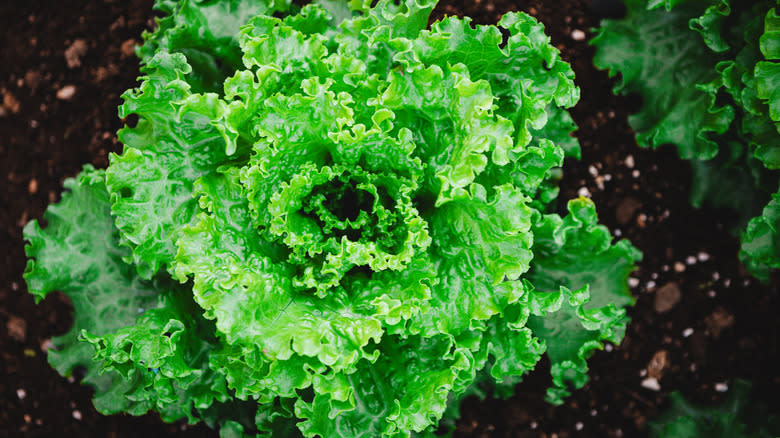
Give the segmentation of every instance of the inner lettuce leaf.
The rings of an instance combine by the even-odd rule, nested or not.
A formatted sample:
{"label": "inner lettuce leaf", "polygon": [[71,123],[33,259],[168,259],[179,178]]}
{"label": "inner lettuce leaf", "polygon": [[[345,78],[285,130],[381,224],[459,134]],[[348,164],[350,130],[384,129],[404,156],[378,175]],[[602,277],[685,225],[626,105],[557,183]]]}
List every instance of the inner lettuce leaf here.
{"label": "inner lettuce leaf", "polygon": [[676,145],[681,158],[692,160],[691,203],[697,207],[706,206],[730,210],[734,219],[729,225],[736,235],[742,230],[743,247],[739,256],[752,274],[763,281],[768,281],[770,269],[780,268],[780,256],[772,242],[777,239],[774,223],[771,195],[777,190],[780,165],[780,96],[776,88],[780,77],[780,22],[777,0],[738,2],[726,0],[649,1],[643,0],[626,0],[627,16],[618,20],[604,20],[591,43],[596,46],[595,66],[609,70],[610,76],[620,75],[614,92],[639,94],[643,101],[639,112],[629,117],[629,122],[636,132],[637,143],[643,147],[657,147],[667,143]]}
{"label": "inner lettuce leaf", "polygon": [[207,422],[225,437],[401,437],[429,435],[456,415],[461,398],[490,391],[504,397],[547,354],[552,364],[553,384],[547,399],[554,404],[587,381],[587,358],[606,341],[619,343],[628,321],[624,308],[633,304],[626,280],[641,254],[625,240],[614,243],[608,230],[598,225],[594,204],[585,198],[570,201],[566,217],[552,213],[563,157],[580,155],[568,109],[580,99],[573,74],[536,20],[522,13],[507,13],[496,26],[472,26],[470,20],[450,17],[427,27],[434,0],[322,2],[299,7],[284,1],[161,1],[155,7],[166,14],[138,51],[142,64],[142,86],[125,93],[119,116],[138,120],[118,133],[125,150],[112,156],[106,172],[88,168],[67,183],[63,201],[48,208],[45,229],[32,222],[25,230],[29,262],[25,277],[38,300],[56,289],[71,297],[76,314],[73,330],[54,341],[50,362],[64,375],[83,365],[101,413],[158,411],[165,421]]}

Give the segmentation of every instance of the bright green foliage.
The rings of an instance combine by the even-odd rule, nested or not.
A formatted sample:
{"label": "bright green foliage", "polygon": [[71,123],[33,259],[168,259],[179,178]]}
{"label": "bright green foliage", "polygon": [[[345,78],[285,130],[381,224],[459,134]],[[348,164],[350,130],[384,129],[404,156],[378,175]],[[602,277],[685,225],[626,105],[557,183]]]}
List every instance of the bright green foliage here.
{"label": "bright green foliage", "polygon": [[649,423],[650,437],[655,438],[771,438],[780,434],[780,418],[765,405],[752,399],[750,382],[738,379],[733,384],[727,399],[714,406],[697,405],[689,402],[678,391],[670,395],[671,404],[661,415]]}
{"label": "bright green foliage", "polygon": [[620,74],[615,93],[638,93],[644,101],[641,110],[628,118],[641,147],[656,147],[669,143],[676,145],[680,156],[693,162],[692,203],[698,207],[704,204],[733,210],[738,217],[733,229],[741,230],[751,221],[743,237],[741,258],[755,276],[766,281],[771,268],[780,268],[780,253],[776,252],[777,222],[772,214],[772,204],[764,209],[764,217],[750,218],[762,214],[762,208],[779,185],[777,171],[780,167],[780,50],[780,21],[777,10],[778,0],[739,2],[728,0],[625,0],[628,16],[619,20],[605,20],[592,42],[597,48],[594,62],[597,67],[609,70],[610,76]]}
{"label": "bright green foliage", "polygon": [[87,382],[96,386],[96,405],[102,413],[159,411],[165,420],[205,421],[226,436],[390,437],[432,433],[443,416],[457,416],[457,401],[496,383],[502,396],[548,353],[554,381],[547,398],[554,404],[587,381],[586,359],[606,341],[619,343],[627,322],[625,307],[634,303],[625,283],[641,254],[626,241],[614,243],[588,199],[572,200],[564,219],[548,210],[558,193],[554,182],[565,155],[579,155],[567,109],[580,98],[570,66],[561,60],[538,22],[523,13],[507,14],[498,24],[509,33],[505,45],[498,26],[472,26],[467,19],[448,18],[426,29],[433,0],[361,2],[324,1],[298,9],[283,1],[159,1],[156,7],[167,14],[139,51],[143,65],[142,86],[125,94],[120,116],[138,115],[138,124],[118,132],[125,147],[104,172],[89,168],[69,182],[62,202],[49,208],[45,230],[33,222],[25,229],[30,259],[25,277],[37,299],[60,289],[73,299],[77,321],[71,333],[56,339],[50,362],[64,375],[86,366]]}

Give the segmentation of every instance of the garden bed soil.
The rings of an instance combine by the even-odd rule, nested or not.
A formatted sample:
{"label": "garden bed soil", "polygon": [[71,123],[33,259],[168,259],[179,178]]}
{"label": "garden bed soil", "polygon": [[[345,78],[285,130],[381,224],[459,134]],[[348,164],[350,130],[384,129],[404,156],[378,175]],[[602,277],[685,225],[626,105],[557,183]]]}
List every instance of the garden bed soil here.
{"label": "garden bed soil", "polygon": [[[591,381],[557,408],[544,403],[543,394],[550,382],[549,365],[543,361],[517,388],[516,395],[508,400],[465,400],[456,437],[645,437],[648,421],[662,409],[669,393],[678,390],[695,401],[706,402],[723,398],[723,391],[737,376],[753,380],[764,398],[780,393],[778,350],[778,281],[767,287],[750,278],[737,260],[738,240],[728,233],[722,214],[692,208],[688,201],[690,170],[671,147],[655,151],[638,149],[625,118],[639,107],[638,98],[612,96],[612,80],[592,66],[593,49],[587,45],[590,29],[598,25],[598,11],[582,0],[542,1],[443,1],[433,15],[471,15],[476,23],[494,23],[506,10],[524,10],[542,21],[565,60],[572,62],[583,97],[572,111],[584,153],[581,162],[568,162],[561,186],[561,201],[580,195],[593,197],[603,222],[617,237],[630,239],[645,255],[630,284],[638,302],[630,312],[632,320],[623,343],[596,353],[591,360]],[[135,85],[139,64],[131,52],[142,31],[153,26],[152,0],[87,2],[31,0],[1,3],[0,100],[0,248],[4,249],[0,271],[0,436],[216,437],[217,433],[201,425],[163,424],[157,416],[99,415],[91,405],[91,389],[58,375],[45,361],[50,338],[67,330],[71,321],[69,301],[57,292],[36,306],[22,279],[25,263],[21,230],[26,221],[41,217],[47,204],[58,199],[64,178],[74,176],[85,162],[105,168],[108,154],[122,150],[114,134],[121,124],[116,111],[121,92]]]}

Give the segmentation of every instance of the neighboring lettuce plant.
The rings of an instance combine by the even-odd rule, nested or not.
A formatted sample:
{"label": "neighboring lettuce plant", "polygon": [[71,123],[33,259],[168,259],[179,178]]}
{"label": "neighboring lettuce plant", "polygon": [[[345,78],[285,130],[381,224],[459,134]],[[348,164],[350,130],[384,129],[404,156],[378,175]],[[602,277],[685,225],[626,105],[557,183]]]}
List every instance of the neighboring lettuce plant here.
{"label": "neighboring lettuce plant", "polygon": [[670,395],[671,402],[668,408],[658,417],[649,423],[650,438],[773,438],[780,435],[780,419],[776,412],[771,412],[766,404],[756,401],[751,394],[752,383],[737,378],[729,391],[728,398],[717,405],[707,406],[690,403],[678,391]]}
{"label": "neighboring lettuce plant", "polygon": [[557,196],[556,179],[565,154],[579,155],[567,110],[580,98],[570,66],[561,60],[538,21],[522,13],[506,14],[497,26],[472,26],[468,19],[447,18],[426,28],[435,0],[339,2],[325,0],[299,9],[282,1],[190,1],[156,3],[166,15],[141,49],[143,84],[125,94],[120,117],[137,116],[137,123],[118,132],[125,147],[104,172],[87,166],[77,178],[66,180],[62,201],[48,208],[44,230],[34,220],[25,229],[29,261],[24,278],[38,301],[54,290],[62,290],[74,304],[73,330],[54,340],[49,362],[64,376],[84,366],[86,383],[95,386],[95,406],[102,413],[158,411],[165,421],[207,422],[224,436],[391,437],[433,433],[444,415],[455,417],[459,399],[497,384],[502,396],[548,353],[553,378],[547,399],[554,404],[587,381],[586,359],[606,341],[620,343],[628,320],[624,307],[633,303],[626,280],[641,254],[625,240],[613,244],[609,231],[598,223],[593,203],[583,198],[570,201],[566,218],[549,211]]}
{"label": "neighboring lettuce plant", "polygon": [[596,47],[595,66],[621,76],[614,88],[617,93],[638,93],[642,99],[642,110],[628,118],[641,147],[657,147],[663,144],[675,144],[682,158],[692,160],[693,170],[691,202],[698,207],[706,203],[714,207],[732,209],[735,215],[735,230],[743,230],[740,257],[752,274],[765,282],[769,279],[771,269],[780,267],[780,192],[769,196],[777,189],[780,164],[780,21],[776,0],[738,2],[729,0],[625,0],[628,16],[619,20],[605,20],[592,42]]}

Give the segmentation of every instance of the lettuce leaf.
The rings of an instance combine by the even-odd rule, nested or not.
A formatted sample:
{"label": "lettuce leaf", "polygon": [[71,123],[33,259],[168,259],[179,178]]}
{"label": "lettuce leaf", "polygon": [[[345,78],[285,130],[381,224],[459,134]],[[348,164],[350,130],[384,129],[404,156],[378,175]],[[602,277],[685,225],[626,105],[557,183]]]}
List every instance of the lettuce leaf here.
{"label": "lettuce leaf", "polygon": [[649,423],[650,437],[657,438],[739,437],[752,438],[774,436],[780,433],[780,418],[765,404],[752,398],[752,383],[738,378],[733,383],[727,398],[717,405],[711,406],[697,405],[687,400],[678,391],[670,395],[671,404],[663,413]]}
{"label": "lettuce leaf", "polygon": [[668,11],[661,9],[650,10],[645,0],[626,0],[627,16],[620,20],[604,20],[596,35],[590,42],[598,48],[593,61],[597,68],[608,70],[611,77],[620,73],[620,77],[613,90],[619,94],[637,93],[641,95],[643,104],[639,112],[629,117],[629,122],[636,132],[637,143],[643,147],[657,147],[668,143],[675,144],[681,157],[687,159],[711,159],[718,153],[718,145],[711,136],[726,132],[734,118],[734,107],[716,102],[717,91],[721,86],[721,80],[715,69],[718,58],[711,55],[705,42],[690,33],[688,21],[697,16],[709,2],[705,0],[684,2]]}
{"label": "lettuce leaf", "polygon": [[643,100],[641,111],[628,119],[642,147],[656,147],[666,143],[676,144],[680,157],[692,160],[693,173],[691,201],[695,207],[707,206],[731,210],[735,219],[728,224],[735,234],[744,229],[741,259],[756,277],[768,280],[769,270],[780,266],[767,226],[774,223],[772,203],[764,207],[778,187],[780,161],[780,96],[775,85],[780,79],[780,21],[777,14],[777,0],[738,3],[725,0],[656,1],[628,0],[628,16],[621,20],[605,20],[591,43],[597,47],[594,65],[622,76],[615,88],[615,92],[640,94]]}

